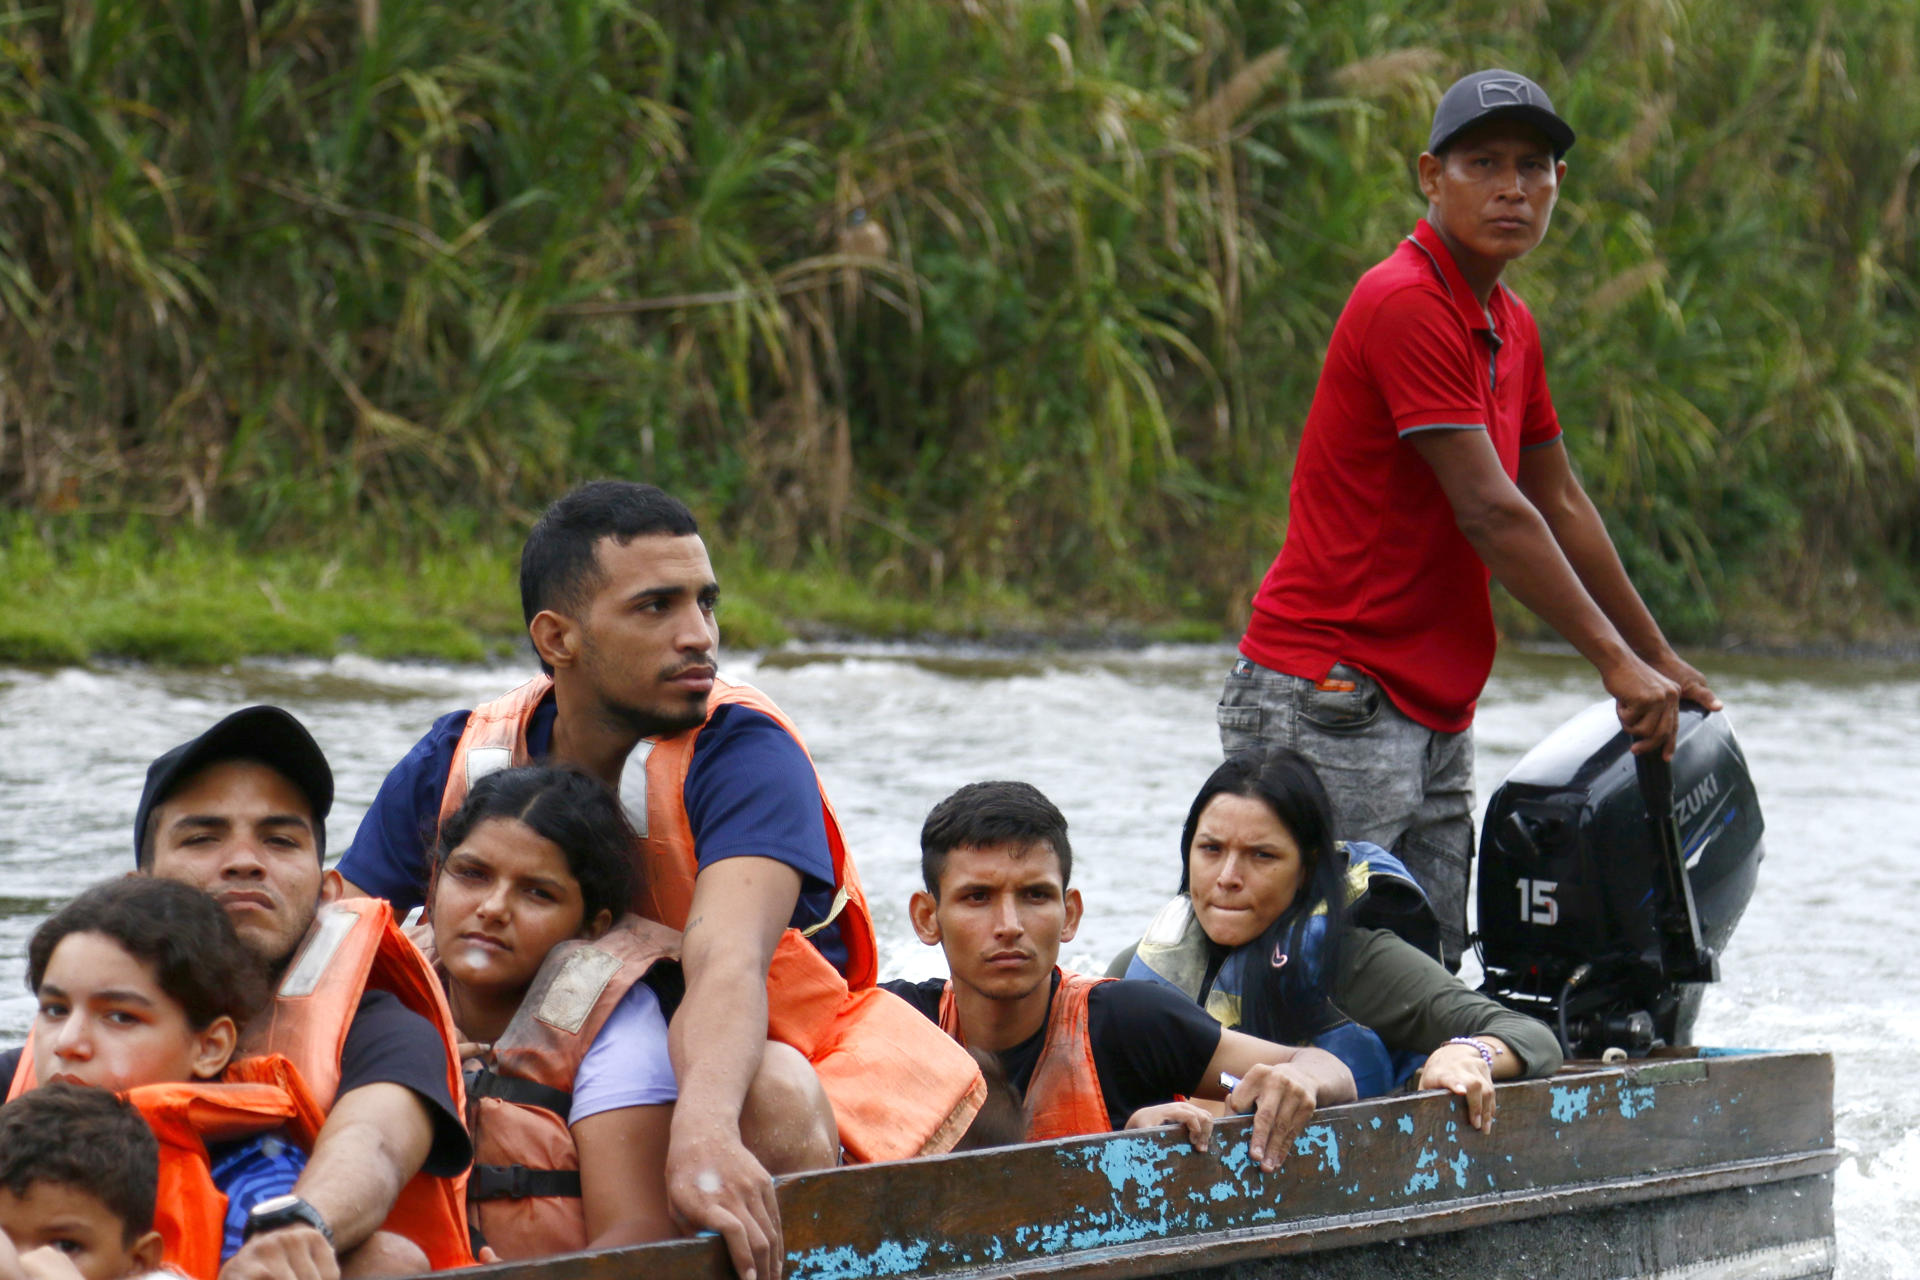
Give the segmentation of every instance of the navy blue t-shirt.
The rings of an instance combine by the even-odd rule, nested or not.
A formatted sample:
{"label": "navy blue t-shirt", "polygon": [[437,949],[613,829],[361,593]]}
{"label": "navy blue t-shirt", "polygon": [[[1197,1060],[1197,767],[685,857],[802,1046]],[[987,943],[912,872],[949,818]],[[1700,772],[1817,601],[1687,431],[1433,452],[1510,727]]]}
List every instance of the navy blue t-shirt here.
{"label": "navy blue t-shirt", "polygon": [[[763,712],[736,703],[718,706],[697,738],[683,793],[699,868],[736,856],[769,857],[793,867],[802,876],[802,890],[790,925],[803,929],[820,921],[831,909],[835,888],[821,793],[810,759],[794,737]],[[459,711],[443,716],[388,774],[337,869],[346,879],[370,894],[386,898],[401,915],[424,902],[428,850],[433,842],[454,753],[471,712]],[[537,761],[549,755],[557,706],[551,691],[534,712],[526,733],[529,753]],[[812,940],[826,958],[844,971],[847,955],[836,923],[818,932]]]}

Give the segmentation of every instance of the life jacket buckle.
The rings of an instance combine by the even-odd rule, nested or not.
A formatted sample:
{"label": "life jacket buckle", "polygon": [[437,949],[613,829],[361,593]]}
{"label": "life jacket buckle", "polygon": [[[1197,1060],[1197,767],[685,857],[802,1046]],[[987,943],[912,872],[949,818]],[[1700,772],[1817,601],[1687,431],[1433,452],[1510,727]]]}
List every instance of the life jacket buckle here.
{"label": "life jacket buckle", "polygon": [[533,1169],[518,1163],[510,1165],[475,1165],[470,1180],[469,1199],[481,1202],[505,1199],[520,1200],[528,1198],[533,1194]]}

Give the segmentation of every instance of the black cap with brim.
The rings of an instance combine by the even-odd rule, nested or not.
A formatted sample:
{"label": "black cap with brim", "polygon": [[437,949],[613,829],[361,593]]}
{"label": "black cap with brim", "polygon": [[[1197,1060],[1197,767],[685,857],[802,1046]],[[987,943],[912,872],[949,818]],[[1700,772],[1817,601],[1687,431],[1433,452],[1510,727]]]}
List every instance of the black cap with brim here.
{"label": "black cap with brim", "polygon": [[255,761],[276,770],[301,791],[309,802],[318,847],[324,855],[323,826],[333,798],[333,777],[324,755],[308,730],[290,713],[275,706],[257,705],[234,712],[192,740],[166,752],[151,762],[135,819],[134,844],[137,864],[151,812],[192,776],[211,764],[237,759]]}
{"label": "black cap with brim", "polygon": [[1555,113],[1551,100],[1542,88],[1528,78],[1506,70],[1490,69],[1465,76],[1447,90],[1436,109],[1427,150],[1436,155],[1465,130],[1490,120],[1515,119],[1534,125],[1548,140],[1557,159],[1564,156],[1577,139],[1573,129]]}

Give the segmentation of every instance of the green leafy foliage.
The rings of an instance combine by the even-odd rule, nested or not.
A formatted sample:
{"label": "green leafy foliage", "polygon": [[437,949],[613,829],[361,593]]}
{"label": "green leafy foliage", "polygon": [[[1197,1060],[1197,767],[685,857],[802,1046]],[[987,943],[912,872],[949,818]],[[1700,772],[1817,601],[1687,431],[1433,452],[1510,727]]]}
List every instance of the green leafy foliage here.
{"label": "green leafy foliage", "polygon": [[[1920,522],[1915,170],[1920,164],[1920,20],[1908,0],[1236,3],[1232,0],[729,0],[652,7],[625,0],[99,0],[57,5],[0,0],[0,490],[69,558],[78,520],[98,542],[130,522],[160,551],[186,528],[313,567],[367,555],[373,582],[513,546],[533,511],[569,483],[600,473],[651,479],[686,494],[763,573],[824,577],[867,602],[816,601],[825,616],[911,632],[953,600],[1013,591],[1046,610],[1230,622],[1283,533],[1289,464],[1327,335],[1352,283],[1419,215],[1410,170],[1441,88],[1475,65],[1514,64],[1548,85],[1581,134],[1554,231],[1510,280],[1541,316],[1556,396],[1577,461],[1654,606],[1683,636],[1710,637],[1748,611],[1826,613],[1839,583],[1910,615]],[[479,652],[513,620],[440,615],[433,595],[262,627],[275,651],[326,652],[345,635],[373,651]],[[207,602],[153,601],[90,633],[89,651],[223,660],[264,643],[194,621]],[[11,621],[2,648],[55,661],[65,641]]]}

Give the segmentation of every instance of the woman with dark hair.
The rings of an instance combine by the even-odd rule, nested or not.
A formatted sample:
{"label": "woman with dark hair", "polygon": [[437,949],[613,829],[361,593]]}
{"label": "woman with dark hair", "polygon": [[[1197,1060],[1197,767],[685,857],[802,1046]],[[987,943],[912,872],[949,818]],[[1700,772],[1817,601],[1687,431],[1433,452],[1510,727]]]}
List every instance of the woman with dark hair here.
{"label": "woman with dark hair", "polygon": [[[582,773],[556,768],[505,770],[482,778],[466,802],[443,826],[433,857],[429,894],[434,940],[456,1023],[465,1031],[489,1039],[508,1024],[539,964],[554,945],[571,937],[596,938],[607,932],[633,895],[632,832],[619,806],[601,784]],[[520,902],[497,904],[522,908],[511,917],[533,944],[513,950],[489,941],[489,930],[458,931],[471,922],[462,915],[496,883],[519,889]],[[522,872],[524,884],[506,885],[501,873]]]}
{"label": "woman with dark hair", "polygon": [[[416,935],[440,972],[468,1066],[468,1119],[476,1155],[467,1195],[475,1237],[504,1261],[667,1238],[677,1234],[666,1207],[665,1157],[677,1088],[668,1054],[666,1007],[679,999],[679,932],[625,912],[634,895],[634,836],[618,799],[596,779],[566,768],[532,767],[499,771],[480,779],[442,829],[428,886],[429,925]],[[769,1045],[741,1122],[746,1142],[777,1173],[834,1163],[838,1143],[830,1106],[803,1057],[782,1045]],[[780,1113],[780,1138],[760,1143],[771,1113]]]}
{"label": "woman with dark hair", "polygon": [[1131,958],[1125,975],[1176,986],[1226,1025],[1280,1043],[1311,1044],[1335,1053],[1350,1066],[1361,1097],[1385,1093],[1417,1075],[1419,1089],[1449,1089],[1465,1098],[1475,1128],[1493,1121],[1493,1080],[1553,1073],[1562,1061],[1557,1041],[1545,1026],[1467,988],[1432,957],[1438,925],[1419,885],[1398,861],[1375,845],[1334,841],[1327,793],[1310,763],[1291,749],[1236,754],[1214,771],[1201,788],[1183,825],[1180,892],[1153,920]]}

